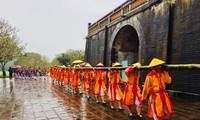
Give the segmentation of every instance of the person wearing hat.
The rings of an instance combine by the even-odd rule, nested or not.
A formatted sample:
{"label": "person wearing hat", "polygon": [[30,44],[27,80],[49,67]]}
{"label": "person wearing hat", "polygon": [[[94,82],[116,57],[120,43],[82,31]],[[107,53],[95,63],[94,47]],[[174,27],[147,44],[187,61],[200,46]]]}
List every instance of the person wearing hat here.
{"label": "person wearing hat", "polygon": [[71,80],[72,83],[71,84],[73,88],[73,92],[76,93],[77,93],[77,90],[78,88],[79,94],[82,94],[81,79],[81,70],[79,69],[75,69],[80,67],[80,65],[75,65],[73,70],[72,71],[72,82]]}
{"label": "person wearing hat", "polygon": [[156,120],[162,120],[170,116],[172,116],[173,112],[173,109],[171,101],[165,89],[165,83],[170,84],[171,82],[172,81],[170,76],[169,75],[168,70],[162,70],[161,68],[164,63],[165,65],[165,62],[157,58],[153,58],[149,66],[152,70],[147,76],[145,81],[143,90],[142,95],[143,104],[146,99],[149,93],[148,108],[147,116],[155,118],[153,119]]}
{"label": "person wearing hat", "polygon": [[[94,73],[94,93],[96,100],[97,105],[99,102],[99,96],[101,96],[101,100],[102,104],[106,104],[104,96],[106,96],[104,95],[109,93],[107,93],[106,82],[106,78],[105,71],[103,70],[95,70]],[[105,66],[101,63],[99,63],[95,66],[98,67],[103,67]]]}
{"label": "person wearing hat", "polygon": [[125,69],[126,81],[127,84],[125,88],[124,93],[123,102],[125,106],[127,106],[128,113],[129,117],[133,117],[133,115],[131,111],[133,106],[136,105],[137,116],[140,118],[142,118],[141,111],[141,107],[142,107],[141,103],[142,101],[142,97],[141,95],[139,85],[138,87],[139,82],[139,78],[138,71],[133,68],[138,67],[142,66],[141,65],[139,62],[138,63],[132,64],[133,65]]}
{"label": "person wearing hat", "polygon": [[64,83],[66,90],[69,90],[69,86],[70,76],[71,69],[70,71],[70,66],[67,66],[64,70]]}
{"label": "person wearing hat", "polygon": [[[92,89],[92,83],[93,71],[90,69],[85,69],[83,70],[82,71],[82,75],[84,78],[84,88],[86,96],[89,101],[90,98],[90,92]],[[87,68],[92,67],[88,62],[85,66],[85,67],[89,67]]]}
{"label": "person wearing hat", "polygon": [[[57,70],[56,66],[52,66],[54,67],[51,67],[50,71],[50,75],[53,85],[56,79],[56,68]],[[37,75],[37,70],[38,69],[34,68],[34,72],[35,80]]]}
{"label": "person wearing hat", "polygon": [[56,73],[56,84],[60,85],[58,84],[60,84],[60,80],[61,74],[60,76],[61,72],[61,70],[58,66]]}
{"label": "person wearing hat", "polygon": [[[57,67],[54,66],[52,69],[51,74],[52,83],[54,84],[56,81],[57,68]],[[36,72],[36,77],[37,75],[37,70]]]}
{"label": "person wearing hat", "polygon": [[[121,110],[123,110],[121,105],[121,101],[123,98],[123,94],[120,88],[120,84],[123,84],[124,83],[120,75],[120,70],[110,70],[108,73],[109,82],[108,91],[108,98],[110,103],[110,107],[113,111],[115,109],[114,107],[114,103],[117,99],[118,107],[118,109]],[[113,67],[119,67],[123,66],[119,63],[117,62],[113,64]]]}
{"label": "person wearing hat", "polygon": [[68,80],[69,78],[69,89],[72,93],[73,92],[73,88],[72,84],[73,80],[73,72],[71,71],[73,71],[71,66],[67,66],[69,67]]}
{"label": "person wearing hat", "polygon": [[59,85],[62,86],[64,85],[65,73],[65,67],[64,66],[60,66],[60,80],[59,78],[60,82],[59,80]]}

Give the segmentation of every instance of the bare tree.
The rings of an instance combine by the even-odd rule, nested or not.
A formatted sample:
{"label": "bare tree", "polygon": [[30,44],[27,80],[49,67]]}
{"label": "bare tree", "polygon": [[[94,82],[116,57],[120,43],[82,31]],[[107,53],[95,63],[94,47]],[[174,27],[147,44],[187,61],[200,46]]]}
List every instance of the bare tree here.
{"label": "bare tree", "polygon": [[7,63],[8,62],[16,58],[21,54],[24,49],[24,46],[20,45],[21,43],[18,38],[17,35],[18,30],[14,27],[13,27],[7,23],[9,22],[1,18],[0,19],[0,54],[1,52],[0,57],[0,66],[2,70],[4,70]]}

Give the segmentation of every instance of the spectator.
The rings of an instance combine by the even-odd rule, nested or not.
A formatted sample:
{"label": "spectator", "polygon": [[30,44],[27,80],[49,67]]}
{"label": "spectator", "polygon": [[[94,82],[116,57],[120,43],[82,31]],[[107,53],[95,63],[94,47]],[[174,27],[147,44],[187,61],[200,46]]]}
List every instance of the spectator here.
{"label": "spectator", "polygon": [[4,69],[3,72],[3,78],[6,78],[6,73]]}
{"label": "spectator", "polygon": [[13,70],[10,66],[8,70],[9,72],[9,78],[12,79],[13,75]]}

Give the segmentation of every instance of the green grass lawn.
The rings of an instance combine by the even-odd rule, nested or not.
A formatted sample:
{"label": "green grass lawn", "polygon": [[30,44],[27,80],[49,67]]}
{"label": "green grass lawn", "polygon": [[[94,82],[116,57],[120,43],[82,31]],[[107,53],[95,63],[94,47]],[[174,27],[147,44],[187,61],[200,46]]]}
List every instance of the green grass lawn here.
{"label": "green grass lawn", "polygon": [[[0,71],[0,78],[3,78],[3,73],[4,72]],[[10,72],[6,71],[6,78],[9,78],[9,73]]]}

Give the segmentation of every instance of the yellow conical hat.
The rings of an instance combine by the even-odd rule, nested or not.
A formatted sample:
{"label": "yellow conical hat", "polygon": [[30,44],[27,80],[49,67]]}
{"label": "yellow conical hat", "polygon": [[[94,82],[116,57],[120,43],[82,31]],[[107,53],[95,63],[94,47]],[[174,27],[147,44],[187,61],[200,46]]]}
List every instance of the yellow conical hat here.
{"label": "yellow conical hat", "polygon": [[103,67],[105,66],[101,63],[99,63],[95,66],[99,67]]}
{"label": "yellow conical hat", "polygon": [[84,66],[87,67],[93,67],[88,63]]}
{"label": "yellow conical hat", "polygon": [[80,67],[80,65],[74,65],[74,67]]}
{"label": "yellow conical hat", "polygon": [[76,60],[71,63],[73,64],[79,64],[84,62],[81,60]]}
{"label": "yellow conical hat", "polygon": [[121,67],[123,65],[118,62],[117,62],[113,64],[113,67]]}
{"label": "yellow conical hat", "polygon": [[131,65],[134,67],[140,67],[142,65],[140,64],[142,63],[138,62]]}
{"label": "yellow conical hat", "polygon": [[166,62],[164,61],[163,61],[157,58],[153,58],[148,67],[152,67],[164,64]]}
{"label": "yellow conical hat", "polygon": [[66,67],[65,65],[63,65],[59,67],[63,68],[67,68]]}

